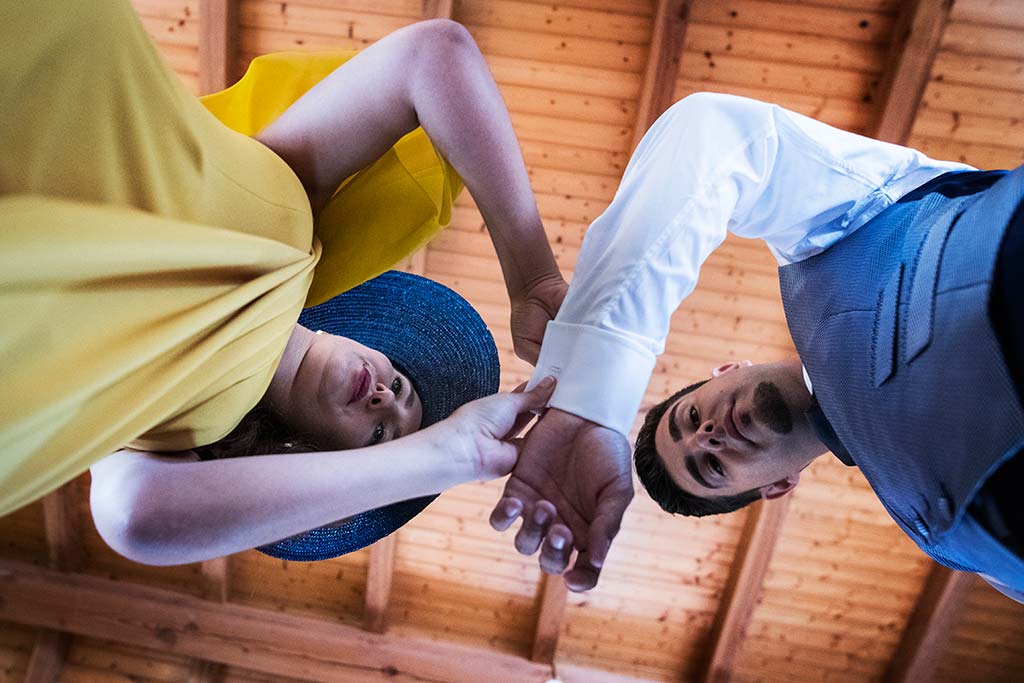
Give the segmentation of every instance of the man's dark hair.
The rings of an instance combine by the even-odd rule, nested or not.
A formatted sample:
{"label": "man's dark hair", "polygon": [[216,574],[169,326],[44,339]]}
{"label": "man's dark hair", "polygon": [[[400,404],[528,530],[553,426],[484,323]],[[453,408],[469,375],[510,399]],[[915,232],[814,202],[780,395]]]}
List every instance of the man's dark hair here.
{"label": "man's dark hair", "polygon": [[638,434],[634,452],[634,460],[638,477],[650,496],[666,512],[698,517],[735,511],[761,498],[760,490],[755,489],[733,496],[719,496],[701,497],[688,493],[678,486],[670,475],[656,449],[655,442],[655,433],[663,415],[680,398],[702,386],[707,379],[684,388],[650,409]]}

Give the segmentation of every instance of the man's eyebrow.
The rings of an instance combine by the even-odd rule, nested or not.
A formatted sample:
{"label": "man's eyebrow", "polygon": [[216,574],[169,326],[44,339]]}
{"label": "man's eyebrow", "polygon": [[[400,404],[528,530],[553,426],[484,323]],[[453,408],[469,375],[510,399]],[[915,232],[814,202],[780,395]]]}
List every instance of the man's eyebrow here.
{"label": "man's eyebrow", "polygon": [[682,435],[678,427],[676,420],[676,412],[679,406],[680,402],[677,402],[673,407],[669,415],[668,430],[671,438],[674,442],[678,442],[682,439]]}
{"label": "man's eyebrow", "polygon": [[705,488],[714,489],[719,487],[708,483],[704,478],[696,464],[694,457],[690,455],[685,455],[684,460],[685,466],[692,478]]}

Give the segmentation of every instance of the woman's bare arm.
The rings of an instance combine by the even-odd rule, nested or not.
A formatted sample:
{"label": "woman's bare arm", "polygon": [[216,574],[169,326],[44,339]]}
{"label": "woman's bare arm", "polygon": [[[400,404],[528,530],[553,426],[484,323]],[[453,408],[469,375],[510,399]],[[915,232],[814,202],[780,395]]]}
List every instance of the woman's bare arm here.
{"label": "woman's bare arm", "polygon": [[106,542],[120,554],[143,564],[168,565],[200,561],[267,544],[368,510],[402,500],[438,493],[459,483],[502,476],[511,470],[517,456],[517,445],[504,440],[515,431],[516,416],[544,406],[554,386],[553,382],[524,393],[498,394],[472,402],[441,423],[401,439],[366,448],[344,451],[256,456],[200,462],[192,451],[171,456],[125,450],[114,454],[92,466],[91,509],[97,529]]}
{"label": "woman's bare arm", "polygon": [[490,72],[470,33],[456,22],[435,19],[401,29],[372,44],[310,90],[256,137],[290,164],[306,188],[315,212],[320,209],[344,179],[375,161],[401,137],[420,125],[461,176],[487,223],[513,307],[527,310],[513,313],[513,334],[517,327],[541,327],[517,336],[517,352],[536,358],[536,349],[527,350],[526,336],[542,336],[546,320],[538,321],[542,309],[553,318],[566,288],[546,238],[518,143],[506,108]]}

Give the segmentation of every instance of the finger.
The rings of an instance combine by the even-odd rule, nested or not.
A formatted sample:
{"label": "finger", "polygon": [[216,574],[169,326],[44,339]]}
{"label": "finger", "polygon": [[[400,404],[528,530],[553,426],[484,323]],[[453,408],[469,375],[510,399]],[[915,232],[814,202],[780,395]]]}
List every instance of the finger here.
{"label": "finger", "polygon": [[575,563],[572,569],[563,575],[567,588],[574,592],[582,592],[590,589],[596,586],[600,576],[601,570],[601,566],[595,566],[588,551],[581,551],[578,555]]}
{"label": "finger", "polygon": [[492,528],[498,531],[504,531],[508,529],[522,513],[523,509],[523,504],[521,500],[510,496],[506,496],[501,498],[492,510],[489,520]]}
{"label": "finger", "polygon": [[529,382],[530,381],[526,381],[521,383],[514,388],[510,393],[520,393],[524,392]]}
{"label": "finger", "polygon": [[540,568],[544,573],[558,575],[562,574],[566,569],[570,560],[573,548],[571,531],[565,525],[556,523],[551,526],[542,546],[539,560]]}
{"label": "finger", "polygon": [[587,539],[588,560],[596,567],[602,567],[612,543],[620,530],[622,518],[632,498],[632,492],[623,492],[619,495],[607,495],[599,501],[596,515],[588,530]]}
{"label": "finger", "polygon": [[523,522],[515,538],[515,546],[518,552],[524,555],[531,555],[536,552],[547,533],[549,526],[556,520],[556,511],[554,505],[544,499],[533,506],[529,513],[523,515]]}

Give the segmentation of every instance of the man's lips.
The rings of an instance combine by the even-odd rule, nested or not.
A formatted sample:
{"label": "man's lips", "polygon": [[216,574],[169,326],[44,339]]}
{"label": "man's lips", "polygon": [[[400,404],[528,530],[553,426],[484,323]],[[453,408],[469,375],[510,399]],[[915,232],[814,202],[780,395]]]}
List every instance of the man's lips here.
{"label": "man's lips", "polygon": [[755,443],[741,432],[738,425],[742,422],[737,417],[737,408],[734,402],[728,411],[725,412],[725,416],[723,422],[726,432],[735,440],[746,443],[753,446]]}
{"label": "man's lips", "polygon": [[370,388],[371,380],[370,374],[367,368],[363,367],[356,374],[353,381],[353,390],[350,398],[347,404],[351,404],[364,397],[368,392]]}

